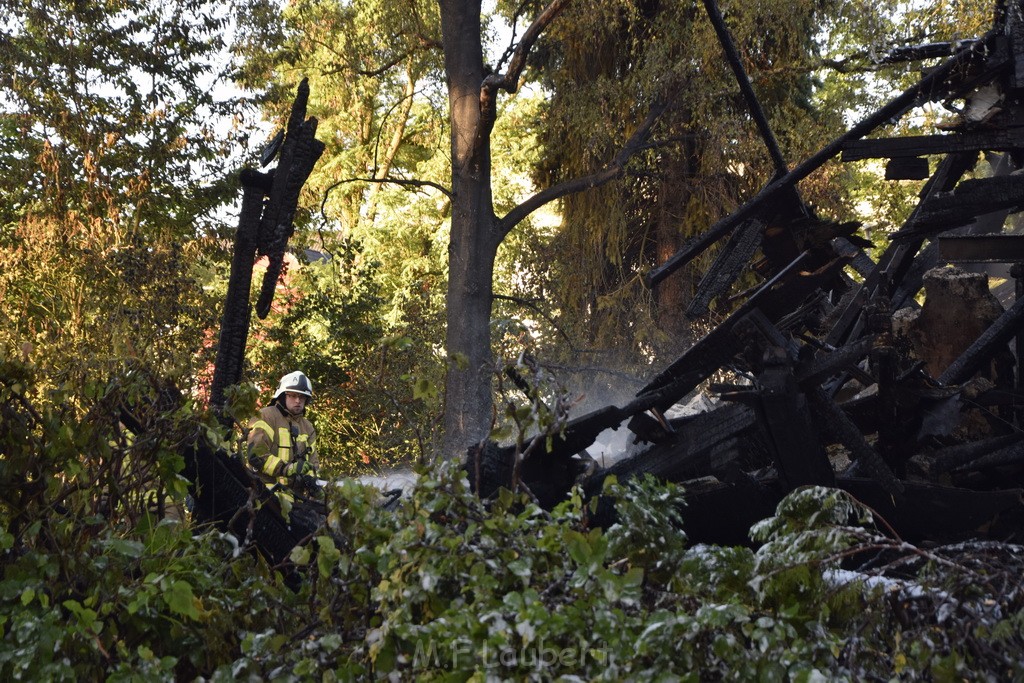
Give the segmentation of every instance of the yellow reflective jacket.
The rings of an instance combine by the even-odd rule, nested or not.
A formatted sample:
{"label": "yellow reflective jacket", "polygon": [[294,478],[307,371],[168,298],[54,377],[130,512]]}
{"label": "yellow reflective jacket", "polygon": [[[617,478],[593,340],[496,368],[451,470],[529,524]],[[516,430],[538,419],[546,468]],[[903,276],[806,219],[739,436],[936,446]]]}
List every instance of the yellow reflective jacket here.
{"label": "yellow reflective jacket", "polygon": [[317,470],[319,464],[315,446],[316,431],[311,422],[303,415],[295,416],[290,414],[275,402],[261,409],[259,416],[252,421],[249,426],[248,446],[250,463],[257,469],[268,484],[275,483],[289,463],[298,459],[305,459]]}

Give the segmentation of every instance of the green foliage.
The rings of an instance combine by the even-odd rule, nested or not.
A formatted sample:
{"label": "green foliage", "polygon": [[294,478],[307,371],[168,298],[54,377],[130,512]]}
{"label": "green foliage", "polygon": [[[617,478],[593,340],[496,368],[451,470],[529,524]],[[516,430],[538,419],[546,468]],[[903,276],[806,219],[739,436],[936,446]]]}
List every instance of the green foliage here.
{"label": "green foliage", "polygon": [[[985,667],[998,676],[1022,672],[1023,663],[1013,649],[1022,637],[1017,618],[988,620],[965,609],[953,628],[970,632],[974,646],[948,639],[936,647],[933,632],[944,611],[939,603],[922,604],[912,621],[898,619],[900,601],[931,594],[948,604],[970,596],[974,606],[990,599],[1009,610],[1021,597],[960,585],[956,565],[941,585],[925,571],[895,591],[869,587],[870,573],[846,580],[838,569],[842,554],[869,551],[884,542],[905,561],[920,551],[887,540],[870,527],[870,513],[843,492],[812,488],[792,494],[756,532],[769,541],[756,552],[743,548],[687,547],[679,525],[679,491],[650,481],[609,486],[607,492],[621,515],[606,532],[589,524],[591,510],[576,495],[548,515],[525,498],[504,491],[487,503],[474,498],[454,471],[421,478],[416,490],[392,513],[378,514],[364,488],[344,486],[329,525],[335,539],[328,546],[336,563],[318,563],[311,592],[318,606],[331,604],[335,623],[320,623],[309,635],[310,650],[289,660],[297,666],[342,677],[356,672],[423,680],[467,680],[475,678],[570,680],[845,679],[942,674]],[[978,637],[997,655],[987,661],[972,654]],[[1010,561],[1002,577],[1020,569],[1020,549],[1009,549]],[[368,596],[373,609],[358,617]]]}
{"label": "green foliage", "polygon": [[228,17],[220,4],[198,0],[177,0],[159,5],[131,0],[124,2],[69,3],[4,2],[5,19],[0,31],[0,120],[6,135],[0,152],[5,188],[0,214],[0,343],[26,349],[54,388],[65,382],[79,384],[86,367],[110,373],[125,359],[136,359],[189,386],[204,359],[199,350],[219,311],[193,269],[212,244],[202,238],[216,228],[215,211],[229,196],[228,153],[236,139],[224,121],[229,114],[242,115],[245,108],[237,101],[220,101],[213,95]]}
{"label": "green foliage", "polygon": [[617,521],[607,532],[612,552],[617,556],[628,558],[631,565],[643,571],[649,580],[661,585],[673,585],[685,556],[687,541],[682,522],[682,509],[685,505],[684,491],[671,483],[663,484],[649,476],[624,486],[611,477],[605,481],[605,492],[616,500]]}
{"label": "green foliage", "polygon": [[[178,445],[198,432],[191,408],[159,409],[160,399],[142,372],[134,371],[110,380],[89,382],[77,396],[63,389],[44,391],[37,385],[37,368],[6,352],[0,358],[0,573],[0,678],[7,680],[61,680],[109,675],[113,680],[190,678],[237,650],[237,629],[274,619],[281,586],[247,554],[238,554],[238,540],[215,531],[198,535],[184,522],[185,483],[179,473],[183,465]],[[133,437],[119,426],[120,407],[129,405],[149,429]]]}
{"label": "green foliage", "polygon": [[[876,530],[872,513],[843,491],[812,487],[792,493],[752,533],[763,542],[757,550],[688,544],[681,523],[685,491],[650,480],[607,484],[602,501],[586,502],[577,490],[551,513],[540,509],[526,496],[503,491],[483,502],[470,492],[463,472],[449,465],[419,471],[416,486],[392,509],[383,509],[379,491],[347,479],[328,491],[329,515],[308,545],[294,548],[290,563],[304,578],[296,593],[232,536],[160,517],[150,494],[155,483],[176,481],[175,445],[200,430],[188,408],[168,411],[145,401],[144,382],[96,383],[71,406],[67,394],[39,392],[30,366],[8,355],[0,366],[0,676],[5,680],[99,679],[124,680],[336,680],[397,678],[412,680],[772,680],[957,679],[969,676],[1010,679],[1024,674],[1020,573],[1024,566],[1024,548],[972,543],[923,551]],[[129,443],[108,411],[119,404],[133,405],[149,427]],[[870,557],[874,568],[855,572],[844,569],[846,559]],[[600,508],[618,511],[606,530],[595,524]],[[168,484],[171,501],[181,494]]]}
{"label": "green foliage", "polygon": [[423,353],[424,338],[403,335],[386,340],[377,264],[350,240],[339,240],[323,259],[300,264],[286,275],[286,285],[278,289],[272,314],[263,322],[254,319],[247,356],[249,376],[274,387],[277,377],[299,368],[314,382],[315,397],[308,414],[317,426],[319,447],[324,474],[331,477],[372,469],[388,468],[420,458],[427,447],[423,429],[438,398],[430,393],[431,384],[423,377],[411,378],[409,368],[428,365],[416,356]]}

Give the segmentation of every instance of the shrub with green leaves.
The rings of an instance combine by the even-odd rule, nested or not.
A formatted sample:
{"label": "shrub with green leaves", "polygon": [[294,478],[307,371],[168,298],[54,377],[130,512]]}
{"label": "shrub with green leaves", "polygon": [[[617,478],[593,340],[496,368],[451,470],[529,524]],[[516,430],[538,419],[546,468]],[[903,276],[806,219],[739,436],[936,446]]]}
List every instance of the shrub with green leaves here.
{"label": "shrub with green leaves", "polygon": [[[392,513],[377,509],[373,492],[352,482],[339,490],[317,554],[298,549],[293,559],[310,566],[310,581],[304,590],[318,619],[306,633],[305,650],[282,653],[295,671],[424,680],[751,680],[860,680],[871,677],[948,680],[969,671],[1001,677],[1023,674],[1020,590],[998,591],[995,575],[1005,581],[1020,574],[1022,556],[1015,545],[989,549],[989,570],[997,570],[983,587],[972,582],[975,546],[925,552],[879,531],[870,512],[843,491],[808,487],[784,499],[774,516],[753,530],[763,544],[758,549],[688,545],[679,524],[684,491],[649,480],[608,484],[605,491],[619,510],[618,522],[604,530],[590,526],[591,504],[576,495],[549,514],[525,497],[504,491],[490,501],[477,500],[457,471],[424,473],[416,490]],[[885,551],[887,563],[859,573],[844,568],[844,562]],[[896,569],[905,577],[897,581],[887,575]],[[936,638],[941,629],[958,634]],[[951,605],[962,606],[952,620]]]}
{"label": "shrub with green leaves", "polygon": [[685,536],[685,489],[651,480],[608,481],[603,493],[618,515],[605,529],[594,525],[594,504],[576,491],[551,513],[538,507],[527,494],[503,490],[489,501],[472,494],[462,471],[449,465],[419,472],[418,484],[394,509],[384,509],[378,490],[347,480],[328,490],[329,515],[310,543],[295,547],[287,564],[304,578],[297,591],[287,587],[279,572],[231,535],[160,517],[159,501],[180,502],[178,443],[201,432],[202,424],[188,406],[165,411],[154,406],[144,433],[128,440],[112,414],[122,401],[154,398],[128,376],[83,387],[79,394],[38,390],[30,365],[6,355],[0,367],[0,680],[21,680],[421,680],[910,680],[1015,679],[1024,675],[1024,619],[1021,608],[1024,548],[981,542],[923,550],[906,543],[846,492],[821,487],[802,488],[782,500],[773,516],[753,527],[758,549],[690,544]]}
{"label": "shrub with green leaves", "polygon": [[[199,423],[188,406],[159,411],[154,388],[135,370],[105,381],[91,381],[74,394],[63,388],[42,392],[35,380],[35,367],[7,353],[0,363],[0,680],[53,680],[82,679],[143,680],[189,678],[214,669],[238,650],[241,630],[282,622],[279,605],[292,597],[250,552],[240,552],[236,538],[215,530],[193,529],[181,521],[164,518],[172,507],[181,513],[186,490],[178,444],[198,433]],[[137,405],[150,429],[132,436],[119,423],[121,405]]]}

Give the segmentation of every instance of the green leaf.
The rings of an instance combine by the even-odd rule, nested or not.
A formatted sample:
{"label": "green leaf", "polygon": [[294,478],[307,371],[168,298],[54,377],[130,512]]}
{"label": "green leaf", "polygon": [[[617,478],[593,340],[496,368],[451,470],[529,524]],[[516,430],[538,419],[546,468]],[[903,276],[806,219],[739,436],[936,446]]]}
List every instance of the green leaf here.
{"label": "green leaf", "polygon": [[341,555],[340,551],[336,547],[332,538],[328,536],[325,535],[317,537],[318,548],[317,561],[319,573],[321,577],[326,578],[330,577]]}
{"label": "green leaf", "polygon": [[200,617],[200,613],[197,607],[198,599],[194,596],[191,584],[184,580],[179,579],[172,582],[169,587],[164,590],[163,597],[170,609],[175,613],[189,618],[198,620]]}
{"label": "green leaf", "polygon": [[105,543],[107,548],[116,553],[132,559],[136,559],[142,556],[145,550],[145,546],[139,541],[116,538],[110,538]]}
{"label": "green leaf", "polygon": [[418,399],[433,400],[438,394],[438,386],[425,378],[417,378],[413,385],[413,395],[414,399]]}
{"label": "green leaf", "polygon": [[592,554],[592,549],[586,537],[582,534],[574,530],[570,530],[565,533],[566,548],[570,556],[577,564],[582,566],[589,564]]}
{"label": "green leaf", "polygon": [[306,546],[296,546],[292,548],[289,557],[290,561],[299,566],[303,566],[309,563],[311,556],[311,550]]}

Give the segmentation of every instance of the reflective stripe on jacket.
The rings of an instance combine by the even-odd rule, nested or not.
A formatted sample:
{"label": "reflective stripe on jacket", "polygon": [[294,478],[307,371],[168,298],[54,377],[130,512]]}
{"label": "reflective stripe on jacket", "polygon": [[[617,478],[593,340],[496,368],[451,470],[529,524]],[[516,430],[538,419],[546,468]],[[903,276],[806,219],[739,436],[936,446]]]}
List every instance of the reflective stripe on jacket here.
{"label": "reflective stripe on jacket", "polygon": [[250,423],[248,441],[250,462],[258,469],[265,479],[272,480],[281,475],[286,465],[294,460],[306,459],[314,468],[318,468],[318,459],[315,446],[316,431],[311,422],[303,416],[294,416],[275,403],[261,409],[259,416]]}

